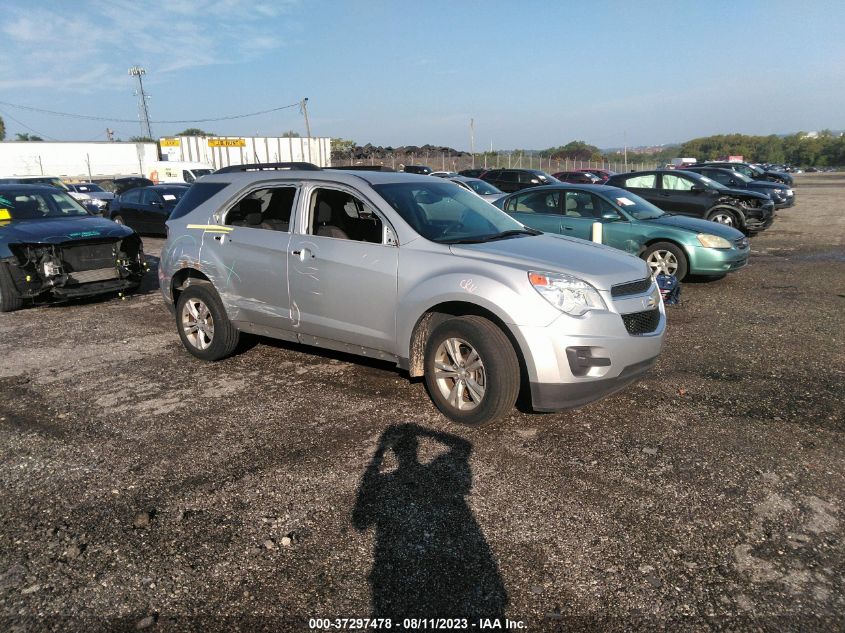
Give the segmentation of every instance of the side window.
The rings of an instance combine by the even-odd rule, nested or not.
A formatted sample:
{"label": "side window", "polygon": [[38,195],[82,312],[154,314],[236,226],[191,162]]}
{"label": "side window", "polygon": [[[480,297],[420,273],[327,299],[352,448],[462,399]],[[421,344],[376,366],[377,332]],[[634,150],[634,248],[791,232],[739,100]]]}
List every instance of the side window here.
{"label": "side window", "polygon": [[726,185],[732,180],[731,175],[720,170],[709,170],[711,171],[701,172],[703,175],[721,184]]}
{"label": "side window", "polygon": [[161,204],[162,202],[161,198],[157,192],[153,190],[149,189],[141,189],[141,196],[140,200],[142,205],[148,205]]}
{"label": "side window", "polygon": [[547,192],[535,192],[522,195],[517,197],[514,211],[523,212],[549,214],[560,214],[560,191],[549,191]]}
{"label": "side window", "polygon": [[524,184],[533,183],[538,183],[539,179],[536,174],[533,174],[529,172],[518,172],[519,182]]}
{"label": "side window", "polygon": [[517,173],[513,171],[503,171],[499,177],[500,180],[507,182],[517,182],[518,178]]}
{"label": "side window", "polygon": [[226,214],[224,224],[251,228],[289,232],[290,224],[294,200],[296,196],[297,188],[293,186],[280,186],[260,189],[252,192],[233,206]]}
{"label": "side window", "polygon": [[[79,209],[73,205],[69,197],[52,194],[51,195],[54,202],[64,214],[69,212],[75,215],[79,213]],[[39,210],[43,212],[47,212],[46,206],[43,199],[39,196],[37,199],[39,202]]]}
{"label": "side window", "polygon": [[594,196],[590,193],[578,191],[567,191],[565,194],[565,210],[564,214],[568,217],[579,218],[593,218],[597,217],[596,210],[596,206],[594,203]]}
{"label": "side window", "polygon": [[486,173],[486,174],[489,179],[496,180],[500,179],[501,175],[501,174],[500,170],[491,170]]}
{"label": "side window", "polygon": [[121,201],[125,203],[137,204],[140,203],[142,189],[135,189],[124,193],[121,197]]}
{"label": "side window", "polygon": [[383,224],[381,219],[371,207],[358,198],[348,193],[334,189],[318,188],[312,192],[309,205],[309,234],[326,237],[381,244],[383,240]]}
{"label": "side window", "polygon": [[662,187],[664,190],[681,191],[690,191],[695,183],[693,181],[678,175],[667,174],[663,174],[662,181]]}
{"label": "side window", "polygon": [[595,195],[592,195],[593,203],[593,210],[596,218],[603,218],[607,215],[613,214],[614,219],[622,219],[622,217],[614,206],[605,199]]}
{"label": "side window", "polygon": [[625,179],[625,187],[632,188],[638,188],[651,189],[656,187],[656,174],[648,174],[646,175],[636,176]]}

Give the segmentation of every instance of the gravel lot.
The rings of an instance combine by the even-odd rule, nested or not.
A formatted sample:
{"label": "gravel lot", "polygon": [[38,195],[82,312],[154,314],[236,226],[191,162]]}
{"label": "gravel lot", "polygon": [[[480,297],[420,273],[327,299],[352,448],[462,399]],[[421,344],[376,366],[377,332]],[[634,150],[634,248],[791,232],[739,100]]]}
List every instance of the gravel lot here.
{"label": "gravel lot", "polygon": [[[470,629],[479,630],[478,618],[509,617],[531,630],[843,630],[845,626],[845,407],[845,175],[799,175],[796,205],[753,242],[751,265],[718,282],[684,284],[682,306],[671,307],[666,347],[655,372],[623,393],[575,412],[542,415],[516,411],[504,422],[478,430],[451,425],[435,411],[422,384],[381,363],[264,340],[223,363],[204,364],[184,352],[150,274],[141,296],[32,308],[0,317],[0,630],[308,630],[308,618],[468,616]],[[156,255],[163,241],[147,238],[146,251]]]}

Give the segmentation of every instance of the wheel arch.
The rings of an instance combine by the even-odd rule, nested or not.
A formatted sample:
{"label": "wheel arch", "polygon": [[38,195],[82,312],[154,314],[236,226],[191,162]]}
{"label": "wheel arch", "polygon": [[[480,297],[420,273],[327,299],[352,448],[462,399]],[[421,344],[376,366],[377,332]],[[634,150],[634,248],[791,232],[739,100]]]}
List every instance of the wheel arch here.
{"label": "wheel arch", "polygon": [[528,383],[528,357],[524,354],[523,345],[516,334],[500,317],[490,310],[476,303],[452,300],[439,303],[428,308],[417,320],[412,331],[409,345],[408,370],[411,377],[419,377],[424,375],[424,359],[426,342],[429,336],[436,326],[451,317],[472,315],[486,318],[499,328],[505,335],[511,343],[518,360],[520,368],[520,381],[523,389]]}
{"label": "wheel arch", "polygon": [[179,296],[183,290],[192,284],[205,284],[213,287],[211,280],[202,272],[194,268],[186,267],[176,272],[171,279],[170,286],[170,290],[171,300],[174,306],[178,302]]}

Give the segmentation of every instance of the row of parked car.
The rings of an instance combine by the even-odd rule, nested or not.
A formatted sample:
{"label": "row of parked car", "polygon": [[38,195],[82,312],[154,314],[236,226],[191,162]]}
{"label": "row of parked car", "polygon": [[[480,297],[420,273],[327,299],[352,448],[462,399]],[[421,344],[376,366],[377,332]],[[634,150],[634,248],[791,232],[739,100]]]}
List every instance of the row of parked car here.
{"label": "row of parked car", "polygon": [[[382,171],[322,169],[306,163],[228,166],[187,186],[148,184],[122,192],[109,202],[106,217],[84,208],[65,185],[0,183],[0,311],[15,310],[28,302],[135,290],[148,270],[139,233],[167,233],[159,264],[160,288],[185,349],[198,358],[213,362],[234,353],[243,334],[256,334],[388,360],[415,376],[423,376],[433,402],[449,419],[478,425],[505,415],[524,391],[535,409],[545,411],[577,407],[620,390],[646,373],[656,363],[666,326],[665,308],[653,273],[722,275],[746,265],[749,249],[747,236],[770,225],[775,203],[762,193],[724,186],[694,171],[662,170],[606,175],[604,184],[572,184],[537,171],[491,170],[476,177],[447,174],[444,178]],[[523,184],[510,194],[494,189],[496,182]],[[683,209],[669,214],[660,205]]]}
{"label": "row of parked car", "polygon": [[600,169],[585,169],[549,174],[541,170],[516,169],[468,170],[458,173],[425,171],[424,166],[411,166],[411,171],[446,178],[483,196],[524,224],[540,230],[590,240],[600,233],[602,242],[641,257],[647,261],[653,272],[674,275],[681,281],[688,275],[720,277],[746,266],[750,252],[748,238],[771,226],[777,209],[793,206],[796,202],[790,174],[767,171],[745,163],[719,163],[713,162],[677,169],[661,169],[620,174]]}

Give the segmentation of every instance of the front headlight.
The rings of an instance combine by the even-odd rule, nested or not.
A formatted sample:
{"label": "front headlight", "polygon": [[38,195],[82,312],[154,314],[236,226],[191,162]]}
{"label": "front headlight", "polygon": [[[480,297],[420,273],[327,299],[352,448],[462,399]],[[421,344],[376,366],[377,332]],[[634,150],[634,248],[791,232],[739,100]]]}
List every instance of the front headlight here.
{"label": "front headlight", "polygon": [[722,237],[710,234],[701,233],[696,236],[701,245],[707,248],[728,249],[732,247],[731,242]]}
{"label": "front headlight", "polygon": [[573,316],[579,316],[593,309],[606,309],[604,302],[596,289],[588,283],[578,278],[569,275],[538,272],[528,272],[529,281],[537,292],[559,310]]}

